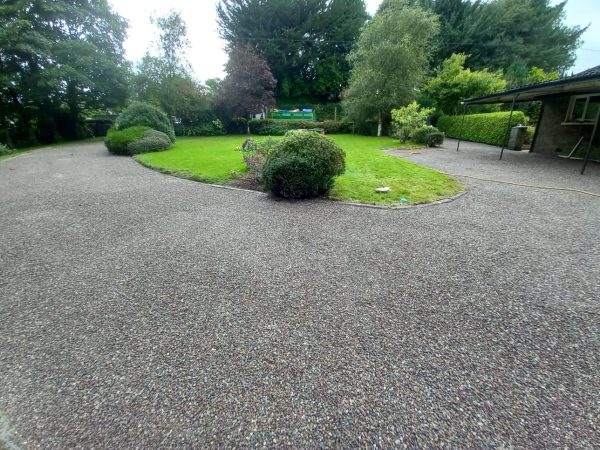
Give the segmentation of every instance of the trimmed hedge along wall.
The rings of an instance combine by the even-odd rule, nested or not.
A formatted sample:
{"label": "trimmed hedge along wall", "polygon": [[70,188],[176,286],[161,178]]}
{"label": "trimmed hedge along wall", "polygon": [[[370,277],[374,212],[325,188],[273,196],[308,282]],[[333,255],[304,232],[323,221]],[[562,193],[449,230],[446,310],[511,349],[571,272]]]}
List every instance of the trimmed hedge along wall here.
{"label": "trimmed hedge along wall", "polygon": [[250,133],[258,135],[284,135],[286,131],[301,129],[323,129],[326,134],[338,134],[349,133],[351,129],[350,125],[341,121],[326,121],[320,122],[297,120],[284,120],[262,119],[249,121]]}
{"label": "trimmed hedge along wall", "polygon": [[[506,136],[506,130],[510,112],[498,112],[494,113],[489,113],[466,115],[464,118],[464,123],[462,131],[462,138],[463,140],[503,146]],[[437,127],[440,131],[444,132],[446,136],[454,138],[459,138],[461,134],[461,130],[462,116],[442,116],[437,123]],[[514,110],[511,121],[511,127],[520,124],[526,124],[526,118],[523,112]]]}

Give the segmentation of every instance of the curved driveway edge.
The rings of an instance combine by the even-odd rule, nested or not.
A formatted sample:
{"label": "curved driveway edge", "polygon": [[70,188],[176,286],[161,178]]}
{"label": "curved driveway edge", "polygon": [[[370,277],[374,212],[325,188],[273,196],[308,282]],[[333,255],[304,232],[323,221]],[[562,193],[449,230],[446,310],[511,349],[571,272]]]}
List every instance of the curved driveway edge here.
{"label": "curved driveway edge", "polygon": [[23,448],[314,447],[595,447],[599,433],[600,397],[600,311],[597,293],[600,289],[599,201],[593,197],[468,180],[469,194],[434,208],[383,209],[334,207],[330,202],[277,202],[241,191],[219,189],[150,171],[130,159],[107,155],[101,143],[39,151],[0,162],[0,406],[13,428],[15,442]]}

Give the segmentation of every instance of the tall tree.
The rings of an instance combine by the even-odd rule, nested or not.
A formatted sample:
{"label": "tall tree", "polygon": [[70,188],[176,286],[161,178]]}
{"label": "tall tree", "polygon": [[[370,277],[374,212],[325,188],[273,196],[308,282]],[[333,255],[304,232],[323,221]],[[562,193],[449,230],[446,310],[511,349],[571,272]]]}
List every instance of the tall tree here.
{"label": "tall tree", "polygon": [[550,0],[409,0],[432,11],[440,16],[441,29],[436,44],[437,49],[434,54],[434,67],[455,53],[471,54],[467,64],[474,69],[504,69],[512,79],[524,81],[530,68],[536,66],[548,71],[564,72],[573,64],[576,50],[580,43],[580,37],[586,28],[576,26],[570,27],[564,24],[566,0],[555,4]]}
{"label": "tall tree", "polygon": [[276,83],[266,60],[261,57],[251,48],[240,45],[232,49],[229,54],[229,59],[225,68],[227,74],[220,87],[220,101],[223,109],[231,116],[249,117],[254,114],[260,114],[267,108],[275,105],[274,91]]}
{"label": "tall tree", "polygon": [[504,89],[507,84],[501,71],[491,72],[486,69],[477,72],[464,67],[468,55],[460,54],[454,54],[443,62],[441,67],[436,70],[436,75],[425,85],[424,92],[434,99],[437,109],[446,114],[456,114],[460,112],[460,101],[466,98],[482,96]]}
{"label": "tall tree", "polygon": [[129,67],[124,58],[123,45],[127,24],[124,19],[112,11],[106,0],[80,0],[76,1],[56,0],[51,2],[40,0],[5,2],[0,6],[0,117],[1,139],[18,144],[31,143],[37,141],[50,142],[57,138],[76,138],[82,135],[81,110],[85,108],[110,108],[122,104],[127,96]]}
{"label": "tall tree", "polygon": [[439,28],[436,16],[417,5],[410,5],[404,0],[390,0],[363,29],[355,49],[349,54],[352,70],[349,85],[344,97],[345,106],[350,116],[356,120],[376,119],[378,123],[377,135],[381,136],[383,120],[393,108],[403,106],[414,100],[418,89],[421,85],[427,72],[431,50],[431,42],[437,33]]}
{"label": "tall tree", "polygon": [[336,99],[347,84],[348,74],[348,64],[346,57],[358,36],[361,27],[368,17],[363,0],[221,0],[217,8],[220,35],[228,42],[230,50],[238,44],[249,46],[266,59],[278,81],[277,98],[288,99],[309,98],[315,100],[327,100]]}

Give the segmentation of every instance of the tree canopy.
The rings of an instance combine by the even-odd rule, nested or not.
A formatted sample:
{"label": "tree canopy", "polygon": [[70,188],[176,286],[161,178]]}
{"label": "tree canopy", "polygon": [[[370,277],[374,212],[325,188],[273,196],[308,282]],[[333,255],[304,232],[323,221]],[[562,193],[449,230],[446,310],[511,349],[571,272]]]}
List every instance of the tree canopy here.
{"label": "tree canopy", "polygon": [[[534,65],[548,71],[564,72],[574,64],[575,52],[580,43],[580,38],[585,29],[577,26],[571,27],[564,24],[566,0],[554,4],[549,0],[410,0],[411,3],[417,4],[437,14],[440,19],[440,33],[437,38],[433,62],[434,67],[439,65],[454,53],[462,53],[469,54],[468,67],[479,70],[486,68],[493,70],[502,69],[518,84],[524,81],[529,69]],[[386,7],[388,0],[384,0],[382,8]]]}
{"label": "tree canopy", "polygon": [[84,135],[81,112],[87,108],[109,108],[122,104],[128,95],[128,81],[129,67],[124,58],[123,43],[127,26],[126,21],[112,10],[106,0],[51,1],[35,0],[23,1],[0,5],[0,139],[15,145],[20,145],[41,142],[51,142],[57,139],[74,139]]}
{"label": "tree canopy", "polygon": [[434,99],[437,109],[443,113],[452,115],[460,113],[460,100],[467,98],[482,96],[504,89],[507,84],[501,71],[491,72],[486,69],[479,71],[474,71],[464,66],[468,55],[460,54],[454,54],[442,63],[441,67],[437,69],[434,77],[429,80],[424,89],[425,93]]}
{"label": "tree canopy", "polygon": [[230,116],[247,117],[252,114],[260,114],[268,107],[275,106],[274,91],[276,82],[265,59],[261,57],[250,47],[239,45],[230,51],[228,62],[225,69],[227,74],[220,87],[220,101],[223,108]]}
{"label": "tree canopy", "polygon": [[436,16],[417,5],[410,5],[404,0],[391,0],[386,3],[386,7],[381,9],[364,28],[356,46],[349,56],[352,68],[349,86],[344,96],[344,104],[350,116],[355,120],[376,119],[378,123],[378,135],[381,135],[383,118],[394,108],[403,106],[415,99],[418,89],[422,85],[427,71],[431,49],[431,42],[437,33],[439,28]]}
{"label": "tree canopy", "polygon": [[219,30],[231,49],[238,45],[250,46],[266,60],[278,82],[276,92],[278,98],[287,99],[308,98],[314,100],[336,100],[348,81],[349,66],[346,57],[358,37],[361,28],[368,17],[363,0],[221,0],[217,7]]}

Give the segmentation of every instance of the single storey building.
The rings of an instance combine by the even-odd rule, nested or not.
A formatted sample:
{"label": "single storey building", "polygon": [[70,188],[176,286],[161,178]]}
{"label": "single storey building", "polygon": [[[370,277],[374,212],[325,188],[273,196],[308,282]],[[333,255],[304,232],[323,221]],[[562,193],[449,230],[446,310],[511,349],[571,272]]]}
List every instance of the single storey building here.
{"label": "single storey building", "polygon": [[486,96],[464,100],[466,104],[483,104],[510,103],[513,109],[516,103],[522,102],[541,101],[542,105],[539,118],[529,151],[562,156],[569,158],[578,158],[583,159],[582,174],[590,158],[600,160],[600,138],[598,130],[600,115],[600,65],[580,73],[557,80],[528,85],[495,93]]}

